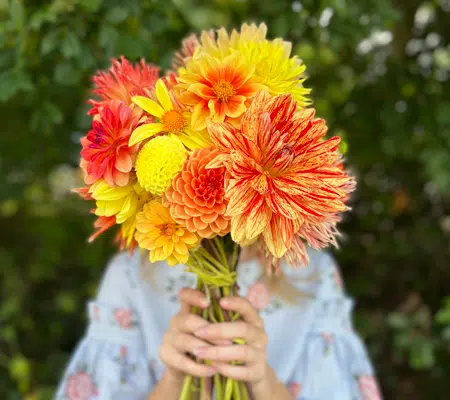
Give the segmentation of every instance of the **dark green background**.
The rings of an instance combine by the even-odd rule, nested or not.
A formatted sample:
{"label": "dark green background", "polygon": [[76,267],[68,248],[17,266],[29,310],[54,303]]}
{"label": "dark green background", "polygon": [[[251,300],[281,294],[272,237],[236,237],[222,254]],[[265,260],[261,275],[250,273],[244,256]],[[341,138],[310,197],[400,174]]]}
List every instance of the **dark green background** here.
{"label": "dark green background", "polygon": [[0,269],[2,273],[0,296],[0,399],[49,399],[65,362],[85,327],[85,300],[94,294],[106,260],[113,253],[109,234],[90,247],[85,243],[94,219],[88,215],[89,206],[68,192],[77,183],[78,139],[90,127],[86,113],[91,73],[108,66],[109,59],[123,54],[134,61],[141,56],[166,67],[185,33],[222,25],[237,26],[243,21],[266,21],[271,36],[282,36],[294,42],[293,52],[306,62],[317,113],[328,120],[331,133],[343,137],[342,149],[360,182],[352,213],[341,228],[345,233],[341,251],[337,253],[350,293],[357,298],[355,321],[370,350],[387,399],[445,399],[449,397],[450,355],[450,200],[450,49],[449,45],[450,1],[386,0],[212,0],[206,1],[184,0],[64,0],[42,1],[0,0],[0,177]]}

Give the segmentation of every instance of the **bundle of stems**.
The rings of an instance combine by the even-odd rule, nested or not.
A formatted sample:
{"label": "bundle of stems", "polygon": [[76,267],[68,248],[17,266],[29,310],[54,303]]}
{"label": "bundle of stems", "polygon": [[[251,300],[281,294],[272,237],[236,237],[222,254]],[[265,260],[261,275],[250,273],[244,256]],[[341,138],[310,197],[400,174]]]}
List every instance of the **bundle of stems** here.
{"label": "bundle of stems", "polygon": [[[192,307],[192,312],[201,316],[210,323],[237,321],[240,317],[239,313],[222,309],[219,303],[220,299],[224,297],[238,295],[238,287],[236,281],[236,270],[239,252],[239,246],[233,242],[232,252],[226,253],[224,238],[215,238],[208,241],[201,247],[193,253],[187,265],[187,270],[197,274],[197,289],[203,291],[210,300],[210,306],[203,310],[196,307]],[[206,379],[186,376],[179,400],[210,400],[213,392],[216,400],[251,400],[245,382],[235,380],[216,374],[212,379],[212,384],[208,385]],[[232,343],[239,345],[244,343],[242,339],[236,338]],[[199,360],[195,356],[190,355],[195,361],[210,364],[210,361]]]}

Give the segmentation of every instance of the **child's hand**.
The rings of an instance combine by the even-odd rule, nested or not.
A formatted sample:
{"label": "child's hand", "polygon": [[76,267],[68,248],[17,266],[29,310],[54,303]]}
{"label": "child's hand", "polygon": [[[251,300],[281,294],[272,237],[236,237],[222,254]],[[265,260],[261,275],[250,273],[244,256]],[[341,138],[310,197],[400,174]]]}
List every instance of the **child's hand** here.
{"label": "child's hand", "polygon": [[[222,375],[237,380],[245,381],[255,385],[265,380],[269,375],[271,371],[267,363],[267,353],[266,349],[268,341],[268,337],[265,331],[263,322],[256,309],[252,306],[248,300],[240,297],[227,297],[220,300],[221,306],[225,309],[234,311],[240,313],[243,319],[242,321],[211,324],[200,328],[195,333],[196,336],[209,342],[226,341],[232,340],[238,338],[244,340],[246,344],[221,345],[197,347],[194,354],[199,358],[213,361],[214,368]],[[229,363],[232,361],[237,361],[243,365],[233,365]]]}
{"label": "child's hand", "polygon": [[172,318],[169,328],[163,338],[163,342],[160,351],[160,358],[167,368],[168,377],[173,380],[180,381],[187,375],[198,377],[209,377],[217,373],[215,368],[203,364],[197,363],[187,356],[186,353],[194,354],[197,348],[204,348],[213,347],[205,341],[193,335],[193,333],[201,328],[209,325],[209,323],[199,316],[191,313],[191,307],[195,306],[203,309],[208,307],[209,303],[206,297],[202,292],[188,288],[183,288],[179,294],[181,305],[180,311]]}

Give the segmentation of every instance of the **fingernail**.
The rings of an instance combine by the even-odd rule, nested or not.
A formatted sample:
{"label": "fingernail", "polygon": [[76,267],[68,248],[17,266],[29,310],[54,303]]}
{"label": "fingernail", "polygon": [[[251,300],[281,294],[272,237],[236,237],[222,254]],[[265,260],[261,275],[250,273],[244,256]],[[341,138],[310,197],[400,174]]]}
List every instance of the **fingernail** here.
{"label": "fingernail", "polygon": [[201,328],[199,329],[193,333],[197,336],[202,336],[206,334],[207,332],[207,328]]}
{"label": "fingernail", "polygon": [[208,307],[210,304],[210,299],[206,298],[202,300],[202,304],[204,307]]}
{"label": "fingernail", "polygon": [[199,357],[204,356],[206,354],[207,348],[208,347],[206,347],[199,346],[194,349],[194,354]]}
{"label": "fingernail", "polygon": [[233,341],[227,340],[218,340],[214,342],[218,345],[226,346],[234,344],[231,342]]}
{"label": "fingernail", "polygon": [[228,306],[230,303],[228,299],[224,298],[220,300],[220,304],[223,306]]}
{"label": "fingernail", "polygon": [[213,368],[209,367],[208,370],[208,375],[211,376],[215,375],[217,372],[217,370]]}

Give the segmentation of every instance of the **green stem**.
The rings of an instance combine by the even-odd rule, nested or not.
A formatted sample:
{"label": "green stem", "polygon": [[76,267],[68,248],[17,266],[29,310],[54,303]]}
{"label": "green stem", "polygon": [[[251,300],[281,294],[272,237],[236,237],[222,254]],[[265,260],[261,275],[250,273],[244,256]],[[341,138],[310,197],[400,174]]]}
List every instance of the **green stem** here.
{"label": "green stem", "polygon": [[180,396],[179,400],[191,400],[191,393],[193,377],[191,376],[186,376]]}
{"label": "green stem", "polygon": [[220,239],[216,237],[213,240],[220,255],[221,261],[222,259],[223,265],[227,268],[228,272],[230,269],[228,264],[228,260],[224,249],[223,241]]}

